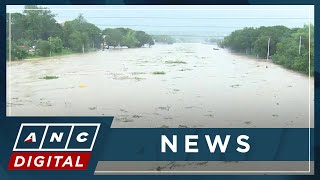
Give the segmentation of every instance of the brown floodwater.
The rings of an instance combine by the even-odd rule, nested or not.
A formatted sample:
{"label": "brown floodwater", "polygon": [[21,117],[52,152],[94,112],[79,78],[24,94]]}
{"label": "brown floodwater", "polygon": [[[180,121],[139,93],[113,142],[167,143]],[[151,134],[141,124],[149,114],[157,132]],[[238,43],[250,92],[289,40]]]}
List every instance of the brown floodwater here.
{"label": "brown floodwater", "polygon": [[[150,48],[122,49],[113,49],[86,54],[65,56],[46,59],[30,60],[7,63],[7,116],[116,116],[111,127],[272,127],[309,127],[309,112],[311,125],[313,128],[314,110],[314,94],[313,77],[309,81],[309,77],[283,68],[264,60],[258,60],[245,56],[232,53],[225,49],[213,50],[214,45],[195,43],[179,43],[171,45],[156,45]],[[42,79],[46,76],[57,76],[53,79]]]}

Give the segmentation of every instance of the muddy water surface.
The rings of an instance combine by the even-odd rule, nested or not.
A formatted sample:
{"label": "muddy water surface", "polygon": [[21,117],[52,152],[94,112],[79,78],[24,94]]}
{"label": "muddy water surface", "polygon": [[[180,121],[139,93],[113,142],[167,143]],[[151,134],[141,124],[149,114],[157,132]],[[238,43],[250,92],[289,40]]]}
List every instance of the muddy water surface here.
{"label": "muddy water surface", "polygon": [[[33,60],[8,63],[7,96],[7,115],[12,116],[107,116],[111,115],[116,117],[113,123],[112,127],[254,127],[309,127],[309,77],[287,70],[274,64],[231,53],[225,49],[213,50],[214,45],[196,44],[157,45],[151,48],[123,49],[113,49],[80,55],[66,56],[43,60]],[[311,125],[313,126],[313,77],[310,82]],[[46,76],[57,76],[57,79],[42,79]]]}

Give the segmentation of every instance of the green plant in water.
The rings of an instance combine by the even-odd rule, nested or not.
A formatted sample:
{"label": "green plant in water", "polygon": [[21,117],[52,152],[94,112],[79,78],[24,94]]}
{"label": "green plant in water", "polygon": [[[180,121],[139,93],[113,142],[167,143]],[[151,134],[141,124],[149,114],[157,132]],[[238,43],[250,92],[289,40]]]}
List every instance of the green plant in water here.
{"label": "green plant in water", "polygon": [[39,79],[51,80],[54,79],[58,79],[60,77],[56,76],[45,76]]}
{"label": "green plant in water", "polygon": [[188,64],[186,62],[182,61],[165,61],[166,64]]}
{"label": "green plant in water", "polygon": [[158,75],[162,75],[167,74],[163,71],[156,71],[151,74]]}

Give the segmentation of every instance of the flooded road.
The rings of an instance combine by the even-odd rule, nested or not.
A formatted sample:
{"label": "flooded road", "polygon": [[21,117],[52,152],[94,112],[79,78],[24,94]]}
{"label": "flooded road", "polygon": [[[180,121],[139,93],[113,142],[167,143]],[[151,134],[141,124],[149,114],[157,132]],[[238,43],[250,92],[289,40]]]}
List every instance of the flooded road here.
{"label": "flooded road", "polygon": [[[308,76],[287,70],[274,64],[231,53],[227,49],[213,50],[214,45],[209,45],[192,43],[178,44],[171,45],[156,45],[151,48],[123,49],[113,49],[80,55],[74,55],[41,60],[33,60],[8,63],[7,74],[7,116],[116,116],[111,127],[238,127],[309,127],[309,80]],[[310,113],[311,125],[313,128],[313,77],[310,81]],[[43,78],[47,76],[56,78]]]}

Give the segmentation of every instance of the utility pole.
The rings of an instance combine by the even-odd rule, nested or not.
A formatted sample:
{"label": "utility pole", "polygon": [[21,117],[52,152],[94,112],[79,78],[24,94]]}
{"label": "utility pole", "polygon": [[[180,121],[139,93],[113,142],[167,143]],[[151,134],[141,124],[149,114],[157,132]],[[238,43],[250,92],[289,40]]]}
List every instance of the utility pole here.
{"label": "utility pole", "polygon": [[51,35],[49,38],[50,50],[50,58],[52,56],[51,45]]}
{"label": "utility pole", "polygon": [[8,31],[9,35],[8,33],[9,37],[8,36],[9,40],[9,61],[10,63],[12,59],[10,58],[12,58],[11,55],[11,50],[12,46],[11,48],[12,42],[11,43],[12,38],[11,35],[12,37],[11,32],[11,13],[9,13],[9,23],[8,21],[9,25],[9,28],[8,26],[9,33]]}
{"label": "utility pole", "polygon": [[84,50],[84,44],[83,42],[82,49],[84,55],[85,48]]}
{"label": "utility pole", "polygon": [[301,55],[301,49],[302,41],[302,37],[300,35],[299,46],[299,55]]}
{"label": "utility pole", "polygon": [[268,62],[270,54],[270,41],[271,37],[270,36],[268,40],[268,44],[267,57],[267,62]]}

